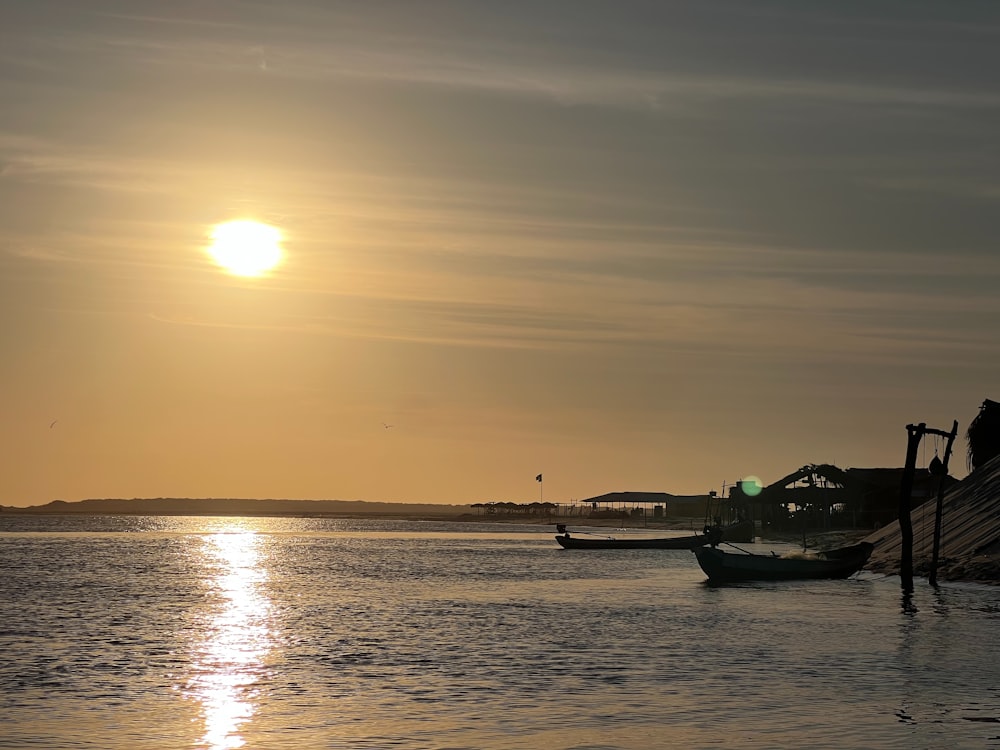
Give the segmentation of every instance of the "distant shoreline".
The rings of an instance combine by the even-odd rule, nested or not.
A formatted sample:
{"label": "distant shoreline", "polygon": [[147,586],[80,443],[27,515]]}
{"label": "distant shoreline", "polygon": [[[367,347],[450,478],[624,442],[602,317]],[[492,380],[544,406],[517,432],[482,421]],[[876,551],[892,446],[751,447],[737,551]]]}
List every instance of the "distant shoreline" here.
{"label": "distant shoreline", "polygon": [[[532,515],[524,513],[504,514],[477,512],[466,506],[369,503],[362,501],[300,501],[160,500],[96,500],[72,502],[57,501],[42,506],[22,507],[0,506],[0,516],[45,517],[62,516],[89,516],[269,518],[300,518],[428,522],[466,524],[474,523],[531,526],[552,526],[563,524],[571,528],[586,527],[627,531],[700,531],[705,520],[692,517],[662,518],[653,521],[629,517],[594,518],[552,514]],[[1000,564],[995,553],[966,560],[945,562],[939,571],[942,580],[1000,584]],[[851,544],[872,534],[870,530],[843,529],[807,531],[805,542],[808,549],[823,550]],[[797,545],[803,542],[802,533],[770,530],[759,538],[764,543]],[[887,575],[898,574],[895,560],[868,566],[869,570]],[[302,505],[310,509],[276,509],[273,504]],[[331,508],[341,503],[339,511]]]}
{"label": "distant shoreline", "polygon": [[37,517],[62,515],[85,516],[171,516],[216,517],[309,518],[426,521],[464,523],[497,523],[521,525],[554,525],[558,523],[574,526],[660,530],[701,531],[705,519],[685,516],[651,519],[616,514],[597,517],[566,515],[549,512],[487,512],[471,504],[459,505],[332,500],[249,499],[215,498],[136,498],[132,499],[90,499],[78,501],[53,501],[43,505],[22,507],[0,506],[0,515]]}
{"label": "distant shoreline", "polygon": [[498,511],[480,503],[452,505],[432,503],[407,503],[358,500],[321,500],[161,497],[157,498],[95,498],[74,501],[56,500],[40,505],[20,507],[0,505],[0,515],[39,516],[71,515],[76,516],[175,516],[220,517],[377,519],[415,521],[449,521],[459,523],[495,523],[545,525],[560,523],[575,526],[592,526],[604,528],[631,528],[701,530],[705,519],[682,516],[674,518],[637,518],[627,514],[609,513],[597,517],[554,513],[556,506],[542,509],[530,508],[531,504],[515,505],[515,509]]}
{"label": "distant shoreline", "polygon": [[155,516],[178,517],[230,517],[367,519],[418,521],[434,521],[464,523],[499,523],[521,525],[551,525],[560,524],[607,528],[678,530],[701,529],[703,523],[702,519],[686,518],[669,519],[646,523],[624,523],[619,519],[575,517],[554,515],[544,516],[534,516],[518,514],[504,515],[476,513],[377,511],[368,512],[350,511],[305,511],[205,510],[164,510],[160,511],[138,510],[48,509],[41,510],[36,507],[15,507],[5,506],[0,509],[1,515],[42,517],[49,516],[124,516],[150,517]]}

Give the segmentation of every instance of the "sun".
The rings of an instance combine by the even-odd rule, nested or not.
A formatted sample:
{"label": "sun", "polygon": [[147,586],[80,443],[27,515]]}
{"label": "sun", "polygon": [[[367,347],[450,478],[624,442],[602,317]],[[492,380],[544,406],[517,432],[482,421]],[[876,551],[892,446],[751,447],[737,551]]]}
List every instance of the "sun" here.
{"label": "sun", "polygon": [[210,233],[212,242],[208,249],[208,253],[216,263],[228,272],[240,276],[252,277],[262,275],[275,267],[282,258],[281,242],[282,234],[276,227],[250,220],[235,220],[216,225]]}

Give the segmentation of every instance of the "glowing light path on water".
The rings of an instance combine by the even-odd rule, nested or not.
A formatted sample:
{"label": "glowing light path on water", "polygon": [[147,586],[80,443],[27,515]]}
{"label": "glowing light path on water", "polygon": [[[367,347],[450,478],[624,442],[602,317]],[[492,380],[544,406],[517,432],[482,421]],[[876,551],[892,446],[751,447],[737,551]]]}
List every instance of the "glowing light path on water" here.
{"label": "glowing light path on water", "polygon": [[257,709],[257,692],[254,688],[265,670],[264,661],[275,643],[269,624],[272,604],[261,591],[268,574],[261,565],[260,538],[256,533],[218,533],[205,537],[204,561],[213,571],[209,595],[217,598],[217,606],[202,627],[206,635],[197,649],[190,695],[200,702],[205,728],[199,746],[217,750],[231,750],[246,745],[239,728],[252,718]]}

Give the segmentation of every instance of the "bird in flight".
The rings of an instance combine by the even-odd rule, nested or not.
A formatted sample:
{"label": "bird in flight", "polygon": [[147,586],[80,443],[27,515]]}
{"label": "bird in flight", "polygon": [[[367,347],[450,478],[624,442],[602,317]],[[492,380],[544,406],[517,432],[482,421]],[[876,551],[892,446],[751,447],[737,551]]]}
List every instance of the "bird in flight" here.
{"label": "bird in flight", "polygon": [[59,420],[54,420],[50,423],[49,427],[50,429],[53,428],[58,421]]}
{"label": "bird in flight", "polygon": [[384,428],[387,429],[394,427],[394,425],[385,423],[384,422],[382,423]]}

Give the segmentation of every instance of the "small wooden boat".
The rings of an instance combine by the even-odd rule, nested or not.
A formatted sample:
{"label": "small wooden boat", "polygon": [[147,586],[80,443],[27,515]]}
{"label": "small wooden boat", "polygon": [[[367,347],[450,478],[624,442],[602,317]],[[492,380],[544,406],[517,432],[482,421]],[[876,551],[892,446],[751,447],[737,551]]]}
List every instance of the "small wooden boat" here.
{"label": "small wooden boat", "polygon": [[827,551],[810,554],[799,553],[785,556],[726,552],[714,547],[704,546],[693,548],[699,564],[712,583],[747,581],[767,581],[809,579],[835,579],[848,577],[859,571],[868,560],[873,550],[873,544],[862,542],[855,545]]}
{"label": "small wooden boat", "polygon": [[709,538],[704,535],[695,535],[672,537],[648,538],[617,538],[609,536],[572,536],[568,533],[563,533],[555,536],[556,541],[565,549],[586,549],[590,550],[603,549],[690,549],[696,546],[708,543]]}
{"label": "small wooden boat", "polygon": [[671,537],[652,537],[622,538],[600,535],[590,532],[580,532],[587,536],[572,536],[566,529],[565,524],[557,524],[558,535],[554,538],[565,549],[692,549],[703,545],[717,543],[721,541],[746,541],[748,533],[752,541],[753,527],[752,521],[740,521],[723,527],[706,526],[702,534]]}

